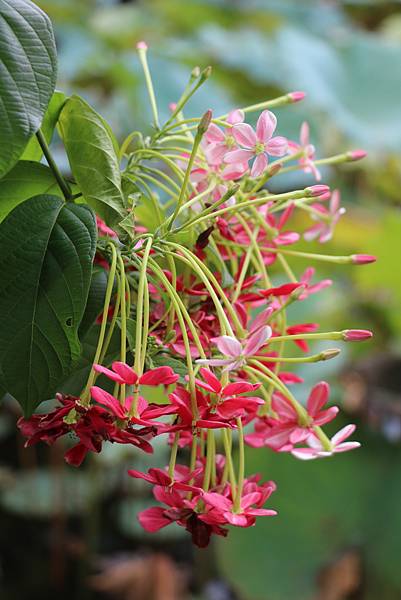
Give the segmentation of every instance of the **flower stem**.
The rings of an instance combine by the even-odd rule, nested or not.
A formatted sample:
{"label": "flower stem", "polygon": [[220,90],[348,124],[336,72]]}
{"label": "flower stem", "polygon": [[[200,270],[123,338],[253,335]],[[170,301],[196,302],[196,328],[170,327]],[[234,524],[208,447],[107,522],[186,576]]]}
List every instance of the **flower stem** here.
{"label": "flower stem", "polygon": [[102,351],[106,328],[111,297],[113,289],[116,272],[117,262],[117,251],[114,244],[109,244],[112,251],[112,259],[110,267],[102,315],[102,318],[99,336],[91,371],[84,391],[81,396],[81,403],[85,406],[89,406],[90,402],[90,389],[92,386],[96,377],[96,373],[93,367],[94,364],[98,364]]}

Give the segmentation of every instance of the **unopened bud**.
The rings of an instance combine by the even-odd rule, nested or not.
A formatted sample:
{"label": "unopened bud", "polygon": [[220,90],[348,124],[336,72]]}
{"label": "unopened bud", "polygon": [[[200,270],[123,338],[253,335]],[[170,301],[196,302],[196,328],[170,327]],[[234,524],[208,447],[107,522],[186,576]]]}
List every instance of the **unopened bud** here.
{"label": "unopened bud", "polygon": [[329,186],[320,184],[316,184],[318,185],[313,185],[308,187],[304,190],[308,198],[309,197],[319,197],[325,194],[330,192],[330,190]]}
{"label": "unopened bud", "polygon": [[377,258],[373,255],[363,254],[356,254],[351,256],[352,263],[357,265],[368,264],[375,262],[376,262]]}
{"label": "unopened bud", "polygon": [[329,191],[324,193],[319,196],[319,202],[321,202],[329,200],[331,197],[331,192]]}
{"label": "unopened bud", "polygon": [[146,42],[144,41],[139,41],[138,43],[137,41],[136,48],[138,50],[142,50],[146,51],[148,48],[148,46]]}
{"label": "unopened bud", "polygon": [[350,330],[346,330],[342,331],[342,336],[344,341],[362,341],[370,338],[374,335],[373,334],[372,332],[368,330],[356,329],[348,329]]}
{"label": "unopened bud", "polygon": [[367,152],[361,149],[351,151],[347,152],[347,159],[350,161],[357,161],[362,159],[366,157],[367,156]]}
{"label": "unopened bud", "polygon": [[289,99],[290,97],[291,102],[297,102],[302,101],[305,97],[306,96],[305,92],[299,91],[295,91],[288,94]]}
{"label": "unopened bud", "polygon": [[212,111],[208,109],[202,117],[199,123],[197,130],[198,134],[203,135],[205,134],[208,129],[211,122],[212,116]]}
{"label": "unopened bud", "polygon": [[171,112],[174,112],[175,111],[177,107],[177,103],[173,103],[173,102],[168,105],[168,106]]}
{"label": "unopened bud", "polygon": [[326,361],[331,359],[334,358],[340,354],[341,350],[339,349],[333,348],[335,349],[328,349],[322,352],[320,355],[322,361]]}
{"label": "unopened bud", "polygon": [[200,74],[200,83],[202,83],[207,80],[210,76],[212,72],[212,68],[211,66],[207,66]]}
{"label": "unopened bud", "polygon": [[198,78],[201,74],[201,71],[199,66],[195,66],[192,71],[191,73],[190,80],[191,82]]}
{"label": "unopened bud", "polygon": [[269,177],[273,177],[275,175],[282,169],[283,165],[282,163],[273,163],[268,169],[268,173]]}

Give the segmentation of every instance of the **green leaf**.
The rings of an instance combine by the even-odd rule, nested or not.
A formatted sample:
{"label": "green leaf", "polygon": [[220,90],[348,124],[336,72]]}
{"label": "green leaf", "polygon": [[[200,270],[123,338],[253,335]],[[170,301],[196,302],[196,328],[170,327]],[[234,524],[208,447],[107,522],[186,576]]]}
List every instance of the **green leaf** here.
{"label": "green leaf", "polygon": [[22,202],[36,195],[43,194],[52,194],[63,197],[62,193],[56,182],[53,174],[49,167],[37,162],[27,161],[19,161],[5,176],[1,181],[0,190],[0,223],[6,217],[9,212]]}
{"label": "green leaf", "polygon": [[78,329],[84,312],[89,289],[96,239],[96,227],[93,212],[85,205],[66,204],[57,196],[41,195],[32,198],[16,207],[0,225],[0,269],[2,284],[0,292],[0,383],[19,401],[26,415],[30,415],[36,406],[42,401],[50,398],[57,388],[58,383],[66,377],[79,357],[81,348],[78,336]]}
{"label": "green leaf", "polygon": [[[74,365],[74,369],[59,387],[60,392],[78,396],[84,388],[87,382],[92,367],[100,332],[100,325],[94,323],[85,334],[81,341],[82,345],[82,351],[78,362]],[[120,333],[118,328],[116,327],[111,337],[111,341],[103,362],[104,364],[108,365],[119,358],[120,354]],[[104,376],[100,375],[98,381],[102,388],[111,393],[113,392],[114,384],[111,380]]]}
{"label": "green leaf", "polygon": [[0,0],[0,137],[1,141],[0,152],[0,177],[7,173],[18,160],[32,135],[40,128],[44,115],[55,87],[57,68],[56,47],[50,20],[42,10],[30,1],[20,0]]}
{"label": "green leaf", "polygon": [[81,190],[86,201],[109,226],[116,226],[126,215],[124,197],[122,189],[121,173],[113,139],[109,127],[99,114],[82,99],[77,96],[72,96],[65,104],[59,119],[60,133],[65,145],[73,175]]}
{"label": "green leaf", "polygon": [[152,361],[155,367],[166,366],[171,367],[176,374],[180,376],[180,381],[185,383],[185,378],[188,374],[188,370],[184,360],[182,361],[164,354],[158,354],[152,357]]}
{"label": "green leaf", "polygon": [[[55,128],[62,108],[66,100],[66,97],[64,93],[59,91],[55,91],[51,99],[43,120],[41,127],[42,133],[43,133],[48,144],[50,144],[52,139]],[[43,153],[36,136],[33,136],[29,142],[22,155],[20,160],[25,160],[40,161],[43,155]]]}

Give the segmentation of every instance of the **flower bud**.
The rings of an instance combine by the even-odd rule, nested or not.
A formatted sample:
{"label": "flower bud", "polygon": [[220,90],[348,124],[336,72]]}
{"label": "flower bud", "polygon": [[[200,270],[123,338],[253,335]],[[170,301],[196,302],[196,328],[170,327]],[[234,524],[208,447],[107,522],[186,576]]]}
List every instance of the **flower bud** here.
{"label": "flower bud", "polygon": [[319,196],[319,202],[321,202],[329,200],[331,197],[331,193],[332,192],[328,191]]}
{"label": "flower bud", "polygon": [[316,184],[318,185],[313,185],[308,187],[304,190],[305,192],[307,197],[319,197],[326,193],[330,192],[330,190],[329,186],[320,184]]}
{"label": "flower bud", "polygon": [[354,150],[347,153],[347,159],[350,161],[357,161],[362,159],[366,157],[367,156],[367,152],[361,149],[356,149],[358,150]]}
{"label": "flower bud", "polygon": [[273,177],[275,175],[282,169],[283,165],[282,163],[277,162],[268,167],[268,173],[269,177]]}
{"label": "flower bud", "polygon": [[291,102],[295,103],[296,102],[302,101],[305,97],[306,96],[305,92],[299,91],[296,91],[289,93],[288,96],[289,97]]}
{"label": "flower bud", "polygon": [[375,256],[374,255],[362,254],[356,254],[351,256],[352,263],[355,264],[359,265],[372,263],[376,261],[377,260]]}
{"label": "flower bud", "polygon": [[145,50],[145,52],[148,48],[148,46],[146,42],[144,41],[139,41],[136,45],[136,49],[139,50]]}
{"label": "flower bud", "polygon": [[200,83],[202,83],[207,80],[210,76],[212,72],[212,67],[210,66],[208,66],[201,72],[200,77]]}
{"label": "flower bud", "polygon": [[342,336],[344,341],[362,341],[370,338],[374,335],[373,334],[372,332],[368,330],[356,329],[350,329],[342,331]]}
{"label": "flower bud", "polygon": [[204,135],[208,129],[211,122],[212,116],[212,112],[213,111],[209,110],[204,113],[204,114],[201,119],[198,126],[197,131],[199,135]]}
{"label": "flower bud", "polygon": [[197,67],[194,67],[191,73],[190,80],[193,81],[199,77],[201,73],[199,66],[195,66]]}
{"label": "flower bud", "polygon": [[335,348],[333,349],[328,349],[320,353],[320,360],[325,361],[329,360],[338,356],[341,351],[340,349]]}

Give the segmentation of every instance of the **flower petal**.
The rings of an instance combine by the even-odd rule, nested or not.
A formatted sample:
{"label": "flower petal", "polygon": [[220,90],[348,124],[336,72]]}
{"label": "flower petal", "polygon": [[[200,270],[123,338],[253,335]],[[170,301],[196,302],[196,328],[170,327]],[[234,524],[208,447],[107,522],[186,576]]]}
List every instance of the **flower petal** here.
{"label": "flower petal", "polygon": [[264,326],[257,331],[249,337],[246,343],[244,350],[244,354],[247,356],[251,356],[255,354],[268,340],[272,334],[272,330],[270,326]]}
{"label": "flower petal", "polygon": [[257,137],[255,132],[249,124],[245,123],[241,123],[236,125],[232,128],[232,133],[237,143],[244,147],[249,149],[254,148],[257,143]]}
{"label": "flower petal", "polygon": [[211,338],[211,342],[215,343],[220,352],[225,355],[233,358],[237,358],[241,356],[242,352],[242,346],[240,342],[236,338],[231,336],[225,335]]}
{"label": "flower petal", "polygon": [[314,417],[318,413],[327,402],[329,397],[330,387],[326,382],[322,381],[315,385],[312,389],[309,396],[307,403],[307,409],[309,414]]}
{"label": "flower petal", "polygon": [[205,137],[208,142],[224,142],[225,138],[225,136],[223,132],[216,124],[212,123],[211,123],[208,128],[207,133],[206,131]]}
{"label": "flower petal", "polygon": [[263,153],[264,154],[259,154],[256,158],[252,166],[251,171],[251,177],[254,178],[259,177],[266,169],[268,165],[268,160],[265,154]]}
{"label": "flower petal", "polygon": [[224,157],[224,162],[231,164],[241,164],[245,163],[251,159],[254,155],[253,151],[249,149],[240,149],[232,151],[226,153]]}
{"label": "flower petal", "polygon": [[276,128],[277,124],[277,119],[275,115],[269,110],[264,110],[261,114],[258,119],[256,129],[256,133],[258,141],[265,143],[270,139],[274,132]]}
{"label": "flower petal", "polygon": [[162,528],[168,525],[173,521],[165,517],[165,510],[161,507],[152,507],[140,512],[137,516],[138,520],[143,529],[149,532],[157,532]]}
{"label": "flower petal", "polygon": [[235,125],[243,122],[245,116],[243,110],[239,109],[237,109],[230,112],[227,117],[227,123],[232,124],[230,125]]}
{"label": "flower petal", "polygon": [[280,157],[287,153],[288,145],[288,141],[285,137],[281,136],[277,136],[270,139],[265,145],[265,150],[269,155],[274,156]]}

